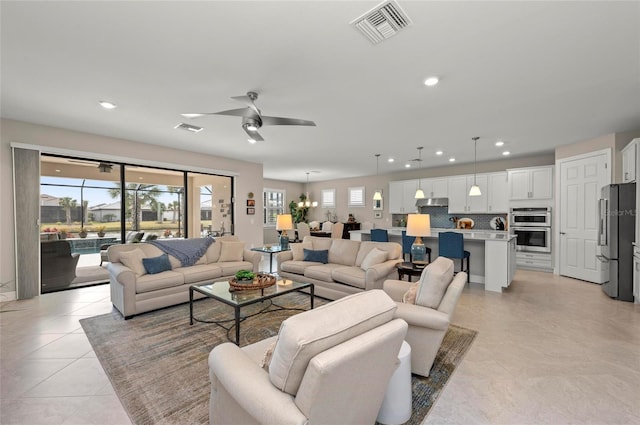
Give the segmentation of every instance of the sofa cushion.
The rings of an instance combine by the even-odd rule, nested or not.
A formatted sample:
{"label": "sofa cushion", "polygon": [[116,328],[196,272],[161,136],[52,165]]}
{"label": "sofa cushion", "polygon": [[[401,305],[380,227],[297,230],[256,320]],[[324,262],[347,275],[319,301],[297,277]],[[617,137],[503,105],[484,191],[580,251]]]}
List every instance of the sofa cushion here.
{"label": "sofa cushion", "polygon": [[349,267],[347,266],[343,266],[333,270],[331,274],[332,280],[337,282],[342,283],[359,288],[365,289],[366,279],[366,272],[362,269],[358,267],[354,266]]}
{"label": "sofa cushion", "polygon": [[183,267],[174,270],[183,274],[184,278],[184,283],[188,284],[192,284],[198,282],[215,279],[222,276],[222,269],[219,265],[215,264],[211,264],[197,265],[187,267]]}
{"label": "sofa cushion", "polygon": [[443,296],[452,280],[453,280],[454,264],[452,260],[444,257],[439,257],[426,267],[422,273],[418,285],[416,300],[416,304],[435,309],[439,306]]}
{"label": "sofa cushion", "polygon": [[171,287],[179,286],[184,284],[184,278],[183,274],[175,271],[167,271],[152,275],[146,274],[138,278],[136,282],[136,292],[141,293],[148,292]]}
{"label": "sofa cushion", "polygon": [[371,290],[348,296],[319,307],[288,318],[281,325],[277,341],[269,367],[269,377],[274,386],[287,393],[295,395],[301,382],[309,362],[313,357],[322,352],[392,320],[396,305],[382,290]]}
{"label": "sofa cushion", "polygon": [[121,252],[119,257],[121,263],[133,271],[137,277],[147,274],[142,261],[146,256],[141,249],[137,248],[129,251]]}
{"label": "sofa cushion", "polygon": [[329,238],[317,237],[309,236],[305,236],[302,243],[311,242],[314,250],[329,250],[331,246],[333,239]]}
{"label": "sofa cushion", "polygon": [[372,248],[364,259],[361,264],[361,269],[366,271],[369,268],[377,264],[384,263],[387,259],[387,252],[384,251],[377,248]]}
{"label": "sofa cushion", "polygon": [[220,256],[218,262],[235,262],[243,260],[244,242],[236,241],[220,241],[221,249]]}
{"label": "sofa cushion", "polygon": [[304,272],[304,276],[310,278],[328,282],[332,282],[332,273],[334,269],[340,268],[345,266],[338,264],[327,263],[329,264],[325,264],[315,265],[305,268]]}
{"label": "sofa cushion", "polygon": [[174,269],[181,268],[182,266],[182,264],[180,260],[174,256],[169,254],[168,257],[173,270]]}
{"label": "sofa cushion", "polygon": [[292,256],[294,261],[303,261],[304,259],[304,254],[303,249],[313,249],[313,246],[311,242],[304,242],[300,243],[294,243],[290,244],[290,247],[292,252]]}
{"label": "sofa cushion", "polygon": [[389,260],[402,258],[402,247],[399,243],[393,242],[382,242],[368,241],[364,241],[360,243],[360,247],[356,258],[355,265],[359,267],[363,264],[362,263],[370,251],[374,248],[387,252],[387,259]]}
{"label": "sofa cushion", "polygon": [[353,266],[355,263],[358,251],[360,246],[360,242],[343,239],[331,239],[333,241],[329,250],[329,262],[349,266]]}
{"label": "sofa cushion", "polygon": [[416,299],[418,287],[418,283],[414,283],[416,284],[411,285],[409,289],[403,294],[403,300],[402,298],[403,303],[411,304],[415,304],[416,303]]}
{"label": "sofa cushion", "polygon": [[280,266],[282,271],[299,274],[303,275],[306,268],[312,266],[321,265],[321,263],[310,262],[300,261],[296,261],[290,260],[292,261],[287,261],[283,262]]}
{"label": "sofa cushion", "polygon": [[317,262],[325,264],[328,263],[328,250],[312,250],[303,248],[303,253],[304,257],[302,261]]}
{"label": "sofa cushion", "polygon": [[253,270],[253,263],[246,261],[235,261],[231,262],[221,262],[216,264],[222,269],[222,276],[228,276],[235,275],[238,271],[243,270]]}
{"label": "sofa cushion", "polygon": [[143,258],[142,262],[145,269],[146,273],[151,274],[156,274],[165,271],[171,270],[172,267],[167,254],[163,254],[157,257],[147,258]]}
{"label": "sofa cushion", "polygon": [[215,242],[210,245],[205,254],[207,263],[214,263],[218,262],[219,256],[220,258],[221,246],[221,241],[217,240]]}

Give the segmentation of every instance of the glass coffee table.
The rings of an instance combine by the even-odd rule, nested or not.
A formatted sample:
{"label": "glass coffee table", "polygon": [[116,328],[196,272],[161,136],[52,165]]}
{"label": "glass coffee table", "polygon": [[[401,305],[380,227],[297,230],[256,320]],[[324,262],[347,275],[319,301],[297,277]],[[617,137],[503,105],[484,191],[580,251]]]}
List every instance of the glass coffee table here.
{"label": "glass coffee table", "polygon": [[291,249],[289,248],[284,249],[279,245],[272,245],[270,246],[266,246],[251,248],[251,251],[254,251],[264,253],[268,253],[269,255],[269,273],[272,273],[272,258],[273,254],[276,254],[282,252],[288,251]]}
{"label": "glass coffee table", "polygon": [[[238,345],[240,340],[240,323],[247,318],[264,312],[290,309],[295,310],[299,309],[287,308],[276,304],[270,300],[285,294],[308,288],[310,299],[310,309],[314,309],[314,284],[298,282],[287,280],[288,284],[284,285],[276,284],[266,288],[249,290],[241,290],[229,291],[230,286],[228,280],[223,280],[207,284],[190,286],[189,291],[190,315],[190,325],[193,325],[194,320],[205,323],[213,323],[227,330],[227,338]],[[193,311],[194,291],[230,306],[234,308],[234,318],[220,321],[204,320],[194,318]],[[241,315],[241,308],[250,305],[269,300],[268,305],[256,313],[243,317]],[[229,338],[229,332],[235,325],[235,341]],[[269,310],[272,306],[275,309]],[[232,325],[228,325],[231,321]]]}

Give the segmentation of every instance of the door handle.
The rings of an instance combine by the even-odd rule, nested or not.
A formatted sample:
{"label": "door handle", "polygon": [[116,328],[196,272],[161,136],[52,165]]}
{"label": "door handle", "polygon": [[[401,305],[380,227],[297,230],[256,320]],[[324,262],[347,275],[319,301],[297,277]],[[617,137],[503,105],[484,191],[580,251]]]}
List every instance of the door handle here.
{"label": "door handle", "polygon": [[560,235],[564,235],[567,233],[563,232],[560,232]]}

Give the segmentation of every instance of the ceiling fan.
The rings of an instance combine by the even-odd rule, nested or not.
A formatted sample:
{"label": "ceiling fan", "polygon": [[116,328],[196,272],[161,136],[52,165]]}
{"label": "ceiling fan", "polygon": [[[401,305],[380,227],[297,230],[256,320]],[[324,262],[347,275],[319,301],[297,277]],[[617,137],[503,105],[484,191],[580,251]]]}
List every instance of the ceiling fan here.
{"label": "ceiling fan", "polygon": [[250,90],[245,96],[235,96],[230,98],[247,105],[247,107],[243,108],[227,110],[213,113],[186,113],[181,115],[187,118],[194,118],[201,117],[205,115],[217,115],[242,116],[242,127],[249,136],[251,141],[262,141],[264,140],[257,131],[260,128],[264,125],[289,125],[312,126],[316,125],[313,121],[291,118],[264,116],[254,103],[258,98],[258,94]]}

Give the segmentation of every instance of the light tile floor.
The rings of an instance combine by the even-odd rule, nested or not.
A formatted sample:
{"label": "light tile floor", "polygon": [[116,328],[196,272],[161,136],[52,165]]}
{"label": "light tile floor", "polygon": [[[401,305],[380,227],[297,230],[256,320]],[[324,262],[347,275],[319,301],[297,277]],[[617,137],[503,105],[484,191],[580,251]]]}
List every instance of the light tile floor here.
{"label": "light tile floor", "polygon": [[[425,424],[640,424],[640,305],[610,300],[597,285],[542,273],[519,270],[511,287],[502,294],[485,293],[480,286],[473,285],[465,289],[452,322],[480,332],[426,420]],[[108,284],[43,295],[33,299],[2,304],[0,318],[0,424],[131,424],[82,330],[79,319],[111,311]]]}

